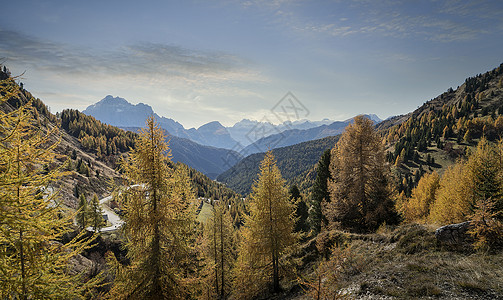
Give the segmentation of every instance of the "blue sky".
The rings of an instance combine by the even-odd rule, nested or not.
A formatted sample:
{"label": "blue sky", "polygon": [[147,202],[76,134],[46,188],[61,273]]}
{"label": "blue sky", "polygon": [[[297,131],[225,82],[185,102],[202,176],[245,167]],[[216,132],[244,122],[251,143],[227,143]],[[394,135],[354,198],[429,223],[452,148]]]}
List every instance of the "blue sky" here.
{"label": "blue sky", "polygon": [[465,78],[490,70],[503,62],[503,1],[371,0],[297,1],[293,0],[207,1],[34,1],[16,0],[2,4],[0,20],[0,55],[14,75],[24,73],[22,80],[26,88],[50,106],[53,112],[68,108],[84,109],[109,94],[122,97],[133,103],[148,103],[158,114],[178,120],[186,127],[198,126],[216,119],[228,126],[244,118],[276,120],[270,110],[290,90],[309,111],[308,119],[317,120],[325,118],[340,120],[362,113],[375,113],[382,118],[409,112],[448,89],[462,84]]}

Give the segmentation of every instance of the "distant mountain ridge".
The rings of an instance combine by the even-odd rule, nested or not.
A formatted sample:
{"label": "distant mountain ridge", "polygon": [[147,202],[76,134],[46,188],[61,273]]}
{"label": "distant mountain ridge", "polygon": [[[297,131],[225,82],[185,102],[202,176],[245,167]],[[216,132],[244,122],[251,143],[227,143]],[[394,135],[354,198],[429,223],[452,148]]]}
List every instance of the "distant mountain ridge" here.
{"label": "distant mountain ridge", "polygon": [[[349,121],[334,121],[326,118],[320,121],[312,121],[304,119],[291,121],[286,121],[281,124],[276,125],[266,121],[262,122],[244,119],[229,127],[225,127],[217,121],[213,121],[196,128],[187,129],[180,123],[172,119],[160,116],[153,111],[152,107],[144,103],[132,104],[123,98],[108,95],[98,102],[86,108],[83,113],[94,117],[104,123],[123,128],[134,127],[143,127],[147,118],[153,115],[161,127],[173,136],[188,139],[202,145],[239,151],[244,156],[251,154],[265,151],[270,148],[287,146],[306,141],[317,139],[341,133]],[[374,114],[367,116],[376,123],[382,121]]]}
{"label": "distant mountain ridge", "polygon": [[326,118],[320,121],[301,120],[287,121],[279,125],[275,125],[269,122],[262,122],[246,119],[244,119],[227,128],[232,138],[241,144],[241,146],[245,147],[253,143],[262,138],[283,132],[283,131],[296,129],[303,130],[330,124],[335,121]]}
{"label": "distant mountain ridge", "polygon": [[[256,153],[264,152],[270,149],[289,146],[308,141],[320,139],[331,136],[335,136],[342,133],[348,125],[352,123],[354,118],[343,121],[336,121],[328,125],[323,125],[303,130],[296,129],[288,130],[259,139],[254,143],[244,148],[240,153],[245,156]],[[376,124],[382,121],[380,118],[373,114],[371,115],[364,115]]]}

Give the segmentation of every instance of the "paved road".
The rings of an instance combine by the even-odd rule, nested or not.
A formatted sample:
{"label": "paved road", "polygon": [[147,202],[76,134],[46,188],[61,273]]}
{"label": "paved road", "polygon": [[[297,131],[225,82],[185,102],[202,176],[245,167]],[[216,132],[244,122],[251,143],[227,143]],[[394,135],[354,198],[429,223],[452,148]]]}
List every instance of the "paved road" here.
{"label": "paved road", "polygon": [[[100,200],[99,202],[103,211],[103,214],[108,216],[108,220],[112,225],[107,227],[101,228],[99,232],[103,232],[112,231],[120,228],[124,222],[120,219],[120,218],[108,205],[108,203],[112,200],[112,196],[110,195]],[[94,231],[94,227],[89,227],[85,229],[89,230],[87,231]]]}

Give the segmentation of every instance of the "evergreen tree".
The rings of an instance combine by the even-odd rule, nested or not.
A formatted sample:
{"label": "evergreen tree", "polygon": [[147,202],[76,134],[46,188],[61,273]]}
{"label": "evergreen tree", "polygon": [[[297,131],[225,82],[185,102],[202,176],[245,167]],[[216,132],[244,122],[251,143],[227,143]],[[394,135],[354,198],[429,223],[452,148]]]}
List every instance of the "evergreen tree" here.
{"label": "evergreen tree", "polygon": [[322,155],[317,165],[317,173],[315,181],[313,185],[310,204],[308,222],[312,231],[315,235],[319,233],[321,229],[322,223],[324,220],[322,213],[322,209],[321,202],[330,200],[330,196],[327,185],[328,180],[332,178],[329,169],[331,152],[329,148]]}
{"label": "evergreen tree", "polygon": [[89,218],[89,223],[93,228],[95,232],[99,232],[104,225],[105,223],[103,216],[103,211],[99,202],[98,196],[94,193],[89,210],[90,211]]}
{"label": "evergreen tree", "polygon": [[332,151],[330,168],[332,179],[329,183],[329,189],[331,196],[331,201],[326,206],[326,214],[332,224],[338,227],[360,231],[369,231],[377,229],[380,224],[385,222],[389,224],[397,222],[397,216],[395,212],[387,166],[385,161],[384,148],[380,137],[375,130],[371,121],[363,116],[357,116],[353,124],[349,125]]}
{"label": "evergreen tree", "polygon": [[82,239],[82,233],[67,244],[59,243],[63,235],[71,230],[73,216],[64,210],[51,185],[57,179],[64,175],[62,171],[63,165],[44,172],[42,166],[55,161],[55,150],[58,145],[53,138],[58,136],[57,129],[46,130],[37,126],[38,120],[34,120],[32,102],[26,103],[17,108],[8,106],[7,99],[19,99],[19,88],[11,77],[0,82],[0,275],[0,299],[77,299],[84,298],[84,292],[97,283],[93,280],[85,282],[81,275],[69,275],[68,268],[70,258],[80,253],[90,242]]}
{"label": "evergreen tree", "polygon": [[115,271],[115,281],[109,296],[114,299],[186,299],[190,294],[191,285],[188,276],[193,273],[192,235],[194,231],[194,214],[190,201],[193,197],[186,168],[180,167],[173,171],[170,158],[171,154],[162,131],[155,122],[153,117],[149,117],[146,123],[147,127],[140,132],[135,148],[131,152],[128,160],[122,164],[129,184],[137,184],[121,192],[119,200],[123,203],[124,211],[124,233],[127,239],[126,247],[131,264],[127,266],[122,266],[111,256],[110,261]]}
{"label": "evergreen tree", "polygon": [[291,185],[289,192],[290,198],[295,208],[295,215],[297,219],[295,226],[295,232],[309,232],[309,227],[307,222],[308,214],[308,209],[306,204],[301,195],[297,185]]}
{"label": "evergreen tree", "polygon": [[287,270],[287,262],[284,257],[297,245],[298,235],[294,233],[295,220],[294,213],[294,208],[288,197],[288,190],[277,166],[272,152],[268,150],[261,164],[259,178],[253,188],[249,205],[250,215],[246,218],[243,230],[242,243],[240,247],[237,265],[235,273],[236,278],[234,288],[238,298],[252,297],[267,289],[268,285],[272,286],[274,292],[280,291],[280,280]]}
{"label": "evergreen tree", "polygon": [[227,298],[231,290],[232,279],[231,272],[236,260],[235,235],[232,219],[226,205],[223,201],[213,204],[213,215],[207,221],[204,228],[204,245],[203,249],[206,260],[206,269],[205,271],[207,279],[205,283],[208,291],[205,298],[210,299],[218,298],[223,299]]}

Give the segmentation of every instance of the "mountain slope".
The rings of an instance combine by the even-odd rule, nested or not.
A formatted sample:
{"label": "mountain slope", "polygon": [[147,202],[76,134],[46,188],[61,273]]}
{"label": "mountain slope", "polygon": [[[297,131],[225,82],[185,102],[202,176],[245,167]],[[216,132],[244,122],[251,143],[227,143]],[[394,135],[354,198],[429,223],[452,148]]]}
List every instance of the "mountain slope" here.
{"label": "mountain slope", "polygon": [[[330,136],[325,138],[306,142],[286,147],[278,148],[272,150],[277,160],[277,164],[281,172],[282,176],[286,179],[288,184],[298,181],[298,176],[306,175],[318,161],[324,151],[334,146],[339,137]],[[234,166],[217,177],[217,180],[225,184],[232,189],[239,193],[246,195],[250,193],[252,184],[257,177],[259,170],[259,165],[265,154],[263,153],[257,153],[246,157],[240,161]]]}
{"label": "mountain slope", "polygon": [[[283,132],[265,137],[258,140],[254,143],[246,147],[241,154],[248,155],[255,153],[264,152],[271,149],[288,146],[307,141],[319,139],[330,136],[335,136],[342,133],[347,125],[353,122],[353,118],[345,121],[337,121],[327,125],[323,125],[316,127],[303,130],[297,129],[287,130]],[[378,117],[374,115],[364,115],[375,122],[381,121]]]}
{"label": "mountain slope", "polygon": [[458,159],[466,156],[467,152],[474,147],[482,136],[491,141],[495,141],[503,136],[503,64],[493,70],[466,79],[464,83],[455,90],[451,88],[437,97],[427,102],[417,109],[409,114],[392,118],[383,122],[377,126],[385,140],[389,152],[387,156],[390,163],[394,164],[399,184],[398,190],[405,192],[405,195],[410,196],[412,188],[416,185],[422,174],[435,170],[441,173]]}

